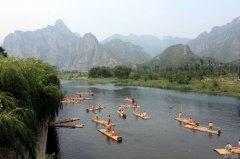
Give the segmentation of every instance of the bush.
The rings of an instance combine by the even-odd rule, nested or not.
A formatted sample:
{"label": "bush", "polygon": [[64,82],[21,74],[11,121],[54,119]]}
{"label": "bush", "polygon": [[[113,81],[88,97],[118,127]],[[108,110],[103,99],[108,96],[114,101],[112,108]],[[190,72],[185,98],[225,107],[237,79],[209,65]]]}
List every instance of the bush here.
{"label": "bush", "polygon": [[125,79],[129,78],[129,75],[131,71],[131,68],[127,67],[128,66],[118,65],[120,66],[115,66],[113,72],[114,72],[114,76],[120,79]]}
{"label": "bush", "polygon": [[95,67],[91,68],[88,72],[88,77],[95,78],[103,78],[112,77],[112,69],[108,67],[102,66],[98,66],[100,67]]}

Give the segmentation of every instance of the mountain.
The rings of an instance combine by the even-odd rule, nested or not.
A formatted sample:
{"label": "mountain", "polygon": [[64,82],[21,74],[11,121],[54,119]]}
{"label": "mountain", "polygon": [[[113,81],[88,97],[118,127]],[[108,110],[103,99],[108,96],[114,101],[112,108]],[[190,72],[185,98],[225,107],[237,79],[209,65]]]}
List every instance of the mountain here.
{"label": "mountain", "polygon": [[145,50],[141,47],[133,44],[129,42],[124,42],[118,39],[113,39],[115,40],[112,40],[103,44],[102,45],[102,46],[107,52],[111,54],[111,56],[115,58],[123,64],[127,65],[143,63],[145,61],[150,59],[150,56],[143,51]]}
{"label": "mountain", "polygon": [[197,55],[193,54],[193,53],[187,45],[179,44],[178,45],[174,45],[169,47],[163,51],[163,53],[155,57],[151,60],[143,64],[145,66],[158,66],[161,68],[165,68],[171,66],[180,66],[188,64],[193,64],[197,62],[198,62],[199,59]]}
{"label": "mountain", "polygon": [[3,46],[7,51],[10,56],[17,56],[25,58],[30,57],[35,57],[43,60],[51,64],[57,66],[61,70],[87,70],[91,67],[101,65],[110,66],[114,66],[120,64],[117,60],[113,58],[104,50],[100,46],[96,38],[93,34],[89,33],[85,34],[82,38],[79,34],[73,33],[66,27],[62,20],[57,20],[54,26],[48,26],[45,28],[34,31],[25,31],[27,32],[20,31],[16,31],[8,35],[4,40]]}
{"label": "mountain", "polygon": [[145,52],[152,56],[154,56],[161,53],[163,50],[171,45],[180,44],[185,44],[190,41],[190,39],[182,38],[178,38],[172,37],[170,36],[166,37],[162,40],[155,36],[149,35],[141,35],[139,36],[134,34],[130,34],[127,36],[122,35],[118,34],[115,34],[111,36],[102,41],[102,43],[105,43],[110,41],[114,39],[119,39],[125,42],[130,42],[135,45],[139,45],[139,46],[143,47]]}
{"label": "mountain", "polygon": [[205,32],[201,33],[196,39],[192,40],[188,43],[189,47],[193,50],[193,52],[200,56],[210,56],[216,58],[218,58],[222,60],[229,61],[240,58],[240,17],[237,17],[229,23],[225,25],[221,26],[217,26],[212,29],[209,33]]}

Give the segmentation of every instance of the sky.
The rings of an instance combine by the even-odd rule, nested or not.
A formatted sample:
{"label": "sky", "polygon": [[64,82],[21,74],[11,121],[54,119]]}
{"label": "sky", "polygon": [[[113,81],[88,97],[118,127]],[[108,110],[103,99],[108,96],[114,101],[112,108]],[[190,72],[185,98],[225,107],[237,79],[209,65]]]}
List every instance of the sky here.
{"label": "sky", "polygon": [[32,31],[54,24],[57,19],[62,19],[69,29],[74,32],[78,32],[82,36],[86,33],[92,32],[100,41],[114,34],[120,34],[127,35],[131,33],[139,35],[153,35],[162,38],[165,36],[169,36],[190,38],[194,38],[202,32],[205,31],[209,32],[213,26],[220,26],[232,21],[236,17],[240,16],[240,0],[0,0],[1,7],[0,10],[0,18],[1,22],[0,27],[0,45],[9,33],[13,33],[15,30]]}

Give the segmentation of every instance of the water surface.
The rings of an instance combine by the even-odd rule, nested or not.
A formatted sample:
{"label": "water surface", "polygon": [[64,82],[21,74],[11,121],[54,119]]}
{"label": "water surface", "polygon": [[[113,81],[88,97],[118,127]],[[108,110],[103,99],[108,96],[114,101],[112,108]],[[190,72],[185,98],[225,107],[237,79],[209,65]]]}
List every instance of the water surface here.
{"label": "water surface", "polygon": [[[227,142],[230,142],[233,146],[237,146],[238,139],[240,138],[240,99],[236,98],[203,94],[183,92],[169,90],[141,87],[131,87],[115,86],[111,84],[102,84],[90,85],[86,83],[77,81],[62,81],[62,87],[66,95],[73,95],[79,90],[86,90],[93,89],[95,93],[94,99],[77,104],[68,104],[63,107],[57,118],[79,117],[81,119],[79,122],[85,124],[85,127],[81,129],[76,129],[62,128],[50,129],[50,133],[51,137],[48,142],[47,153],[56,152],[58,159],[121,159],[153,159],[157,158],[172,159],[207,159],[224,158],[213,151],[213,149],[224,147]],[[118,124],[115,128],[118,134],[123,137],[122,143],[118,143],[98,132],[97,129],[104,127],[90,121],[94,115],[92,112],[86,113],[86,108],[93,104],[101,104],[107,108],[99,112],[99,118],[106,119],[110,113],[113,123]],[[186,128],[174,119],[182,109],[184,116],[191,117],[202,125],[206,125],[211,121],[224,132],[219,136],[197,131],[194,132]],[[116,111],[119,104],[123,104],[125,96],[134,96],[135,98],[142,107],[139,111],[141,112],[146,111],[153,119],[145,121],[132,115],[132,108],[126,109],[127,119],[121,119],[118,115]]]}

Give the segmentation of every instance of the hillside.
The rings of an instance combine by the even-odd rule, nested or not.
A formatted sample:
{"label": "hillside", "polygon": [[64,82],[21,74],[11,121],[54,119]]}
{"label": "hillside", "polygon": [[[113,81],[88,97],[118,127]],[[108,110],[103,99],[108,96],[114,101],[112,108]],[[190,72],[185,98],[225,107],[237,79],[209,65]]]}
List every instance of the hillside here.
{"label": "hillside", "polygon": [[123,64],[131,66],[133,63],[136,64],[142,63],[145,61],[150,59],[150,56],[144,52],[143,48],[139,47],[141,46],[133,45],[132,43],[128,42],[124,42],[120,40],[116,39],[114,39],[109,42],[102,44],[102,47],[115,58],[121,62]]}
{"label": "hillside", "polygon": [[165,68],[171,66],[175,67],[180,66],[182,66],[188,64],[193,64],[197,62],[198,62],[199,58],[194,54],[192,52],[188,46],[187,45],[179,44],[178,45],[174,45],[169,47],[170,48],[165,49],[163,53],[155,57],[151,60],[143,64],[145,66],[158,66],[161,68]]}
{"label": "hillside", "polygon": [[240,57],[240,17],[237,17],[229,23],[225,25],[221,26],[217,26],[212,29],[209,33],[205,32],[201,33],[197,38],[193,40],[188,43],[189,46],[193,52],[200,56],[212,56],[210,57],[218,58],[227,62],[235,59],[239,59]]}
{"label": "hillside", "polygon": [[184,38],[180,38],[168,36],[163,38],[162,40],[155,36],[149,35],[140,35],[130,34],[126,36],[118,34],[115,34],[111,36],[102,41],[102,43],[105,43],[115,39],[119,39],[125,42],[131,42],[132,44],[141,46],[141,47],[145,49],[143,50],[151,56],[155,56],[161,53],[163,50],[172,45],[179,44],[186,44],[191,39]]}

